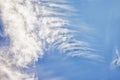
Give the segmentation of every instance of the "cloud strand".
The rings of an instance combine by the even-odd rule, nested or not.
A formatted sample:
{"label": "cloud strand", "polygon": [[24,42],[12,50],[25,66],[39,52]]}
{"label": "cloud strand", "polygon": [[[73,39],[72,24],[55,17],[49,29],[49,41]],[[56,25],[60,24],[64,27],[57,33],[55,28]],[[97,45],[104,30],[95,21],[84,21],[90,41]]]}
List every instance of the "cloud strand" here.
{"label": "cloud strand", "polygon": [[[88,42],[75,39],[74,35],[70,35],[74,33],[75,32],[67,28],[62,27],[69,24],[70,26],[69,20],[68,20],[63,16],[67,16],[66,12],[61,12],[64,11],[74,11],[74,8],[73,8],[68,4],[66,0],[59,1],[53,0],[0,0],[0,15],[2,19],[4,26],[5,33],[3,33],[10,37],[10,44],[6,46],[2,46],[0,52],[0,67],[1,65],[0,72],[0,76],[2,80],[35,80],[34,75],[34,73],[32,74],[24,72],[21,71],[20,68],[27,68],[30,63],[37,61],[40,56],[41,58],[43,54],[44,56],[44,50],[52,49],[52,48],[60,50],[62,52],[67,54],[67,56],[80,56],[92,59],[98,58],[99,55],[93,54],[91,54],[94,49],[90,48]],[[48,46],[48,48],[45,47]]]}

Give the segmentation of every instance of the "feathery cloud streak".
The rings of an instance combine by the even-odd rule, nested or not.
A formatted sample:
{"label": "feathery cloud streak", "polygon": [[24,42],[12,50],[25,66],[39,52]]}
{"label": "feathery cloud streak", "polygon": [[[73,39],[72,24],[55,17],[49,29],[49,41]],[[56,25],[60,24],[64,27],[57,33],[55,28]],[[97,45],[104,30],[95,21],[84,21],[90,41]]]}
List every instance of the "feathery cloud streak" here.
{"label": "feathery cloud streak", "polygon": [[67,25],[71,25],[67,19],[66,17],[67,17],[66,11],[74,11],[74,7],[73,9],[66,0],[61,1],[49,0],[0,0],[0,15],[2,19],[4,25],[5,35],[9,36],[10,40],[10,41],[9,45],[2,46],[0,52],[0,66],[1,64],[0,76],[2,80],[34,80],[34,73],[32,74],[19,70],[22,68],[27,68],[30,63],[37,61],[40,56],[41,58],[43,54],[44,56],[44,50],[53,49],[51,48],[58,49],[62,52],[67,54],[69,56],[80,56],[92,59],[94,59],[99,56],[93,53],[94,49],[89,48],[89,46],[88,42],[84,41],[76,40],[74,36],[74,35],[71,34],[75,32],[67,28],[63,28]]}

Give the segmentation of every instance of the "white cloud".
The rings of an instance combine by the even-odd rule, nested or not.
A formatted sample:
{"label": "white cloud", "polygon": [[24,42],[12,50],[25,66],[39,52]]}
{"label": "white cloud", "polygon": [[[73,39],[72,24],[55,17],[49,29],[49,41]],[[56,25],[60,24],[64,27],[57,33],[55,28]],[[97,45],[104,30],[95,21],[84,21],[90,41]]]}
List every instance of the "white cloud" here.
{"label": "white cloud", "polygon": [[[67,25],[69,24],[69,20],[66,20],[65,18],[58,16],[61,15],[68,15],[63,12],[58,12],[55,8],[55,11],[53,7],[57,7],[58,9],[62,9],[71,10],[71,7],[66,4],[60,5],[59,3],[65,3],[66,1],[67,0],[59,1],[58,2],[58,3],[53,3],[57,1],[53,0],[51,1],[49,0],[25,0],[0,0],[0,15],[3,21],[5,31],[8,36],[9,36],[10,40],[10,45],[2,47],[1,46],[0,57],[0,65],[4,65],[0,67],[0,73],[4,73],[2,74],[0,74],[1,80],[13,80],[14,77],[14,80],[34,80],[34,76],[32,73],[32,75],[25,72],[21,72],[19,69],[19,68],[23,68],[25,67],[32,62],[37,61],[39,57],[41,57],[44,53],[44,51],[46,44],[55,46],[56,48],[64,52],[69,51],[67,50],[79,49],[78,53],[74,54],[74,55],[78,55],[81,51],[82,50],[83,51],[82,55],[84,55],[83,57],[92,58],[90,57],[94,58],[96,56],[89,54],[88,56],[88,54],[91,49],[88,47],[87,43],[83,41],[79,41],[74,38],[72,34],[72,30],[62,28],[62,26]],[[85,55],[84,52],[84,50],[89,49],[89,51],[85,53]],[[71,54],[72,52],[72,57],[74,52],[74,51],[71,52],[67,54]],[[45,2],[43,1],[47,1],[48,4],[44,4]],[[49,8],[48,6],[45,6],[49,4]],[[72,10],[73,12],[73,7]],[[52,16],[55,15],[57,16]],[[4,62],[1,61],[3,60]]]}
{"label": "white cloud", "polygon": [[117,49],[116,47],[114,52],[115,56],[111,64],[111,65],[113,69],[119,67],[120,67],[120,54],[118,48]]}

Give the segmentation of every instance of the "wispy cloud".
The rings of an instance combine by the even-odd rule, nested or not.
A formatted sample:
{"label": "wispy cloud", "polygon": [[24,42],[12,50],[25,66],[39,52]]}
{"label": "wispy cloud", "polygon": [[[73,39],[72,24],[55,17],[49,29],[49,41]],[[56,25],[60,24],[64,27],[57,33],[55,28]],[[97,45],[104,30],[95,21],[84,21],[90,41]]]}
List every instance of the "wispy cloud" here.
{"label": "wispy cloud", "polygon": [[111,65],[113,69],[119,67],[120,67],[120,55],[118,47],[117,49],[116,47],[113,53],[114,55],[115,53],[115,55],[111,64]]}
{"label": "wispy cloud", "polygon": [[[8,46],[5,46],[1,47],[0,58],[0,65],[4,65],[0,68],[0,73],[4,73],[2,74],[0,74],[0,76],[2,79],[3,80],[13,80],[13,75],[14,77],[15,75],[14,80],[24,80],[22,79],[29,80],[34,80],[34,74],[32,75],[28,73],[20,71],[20,68],[24,68],[28,67],[27,65],[33,62],[39,60],[37,59],[43,55],[44,55],[44,50],[47,50],[46,46],[51,49],[54,48],[59,49],[61,52],[66,53],[70,56],[79,56],[89,58],[98,58],[98,55],[92,54],[90,53],[95,49],[91,49],[88,45],[88,42],[75,39],[74,35],[73,34],[74,31],[71,30],[63,27],[70,24],[69,21],[66,16],[67,16],[66,11],[74,11],[74,8],[73,8],[68,4],[66,0],[59,1],[53,0],[0,0],[0,15],[2,19],[4,25],[5,33],[10,38],[10,42]],[[5,63],[9,63],[9,66],[8,64],[6,65]],[[3,77],[1,76],[6,75]],[[64,11],[65,9],[65,13]]]}

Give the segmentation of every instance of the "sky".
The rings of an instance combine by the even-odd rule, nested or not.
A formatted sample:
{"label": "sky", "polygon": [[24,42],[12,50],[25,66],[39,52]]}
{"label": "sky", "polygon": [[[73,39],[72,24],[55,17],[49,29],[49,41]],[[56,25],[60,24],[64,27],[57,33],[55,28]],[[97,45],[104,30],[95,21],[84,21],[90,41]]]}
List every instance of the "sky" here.
{"label": "sky", "polygon": [[[35,15],[33,10],[32,10],[30,5],[35,6],[39,9],[38,4],[32,5],[26,4],[25,8],[19,8],[21,5],[16,6],[19,11],[15,13],[10,11],[10,15],[7,11],[13,8],[5,8],[2,15],[0,14],[0,52],[0,61],[1,59],[0,65],[4,65],[2,68],[5,70],[0,70],[0,72],[5,72],[7,75],[9,72],[13,75],[17,72],[16,77],[9,76],[11,80],[13,79],[18,80],[22,80],[28,78],[32,80],[120,80],[120,42],[119,44],[120,38],[119,32],[120,26],[119,20],[120,16],[120,10],[119,12],[120,4],[120,0],[71,0],[67,1],[68,6],[69,5],[73,7],[65,6],[64,3],[66,4],[66,0],[65,0],[57,6],[48,2],[54,2],[59,4],[59,1],[53,0],[51,1],[47,0],[41,0],[40,5],[48,5],[53,9],[49,9],[43,7],[43,13],[39,13],[42,11],[36,10]],[[7,57],[5,55],[3,60],[1,56],[5,52],[7,51],[2,48],[7,46],[10,45],[7,53],[11,54]],[[34,72],[36,79],[31,78],[30,72]],[[75,31],[77,31],[69,34],[66,29],[69,29]],[[7,68],[8,65],[3,64],[2,60],[7,62],[6,63],[11,65]],[[35,16],[40,17],[40,24],[36,21],[38,20]],[[6,4],[8,6],[14,3],[8,1],[8,5],[6,1]],[[10,57],[14,57],[13,62],[8,62],[12,60]],[[6,78],[2,78],[1,73],[0,76],[3,80],[7,80]],[[34,25],[41,26],[43,27],[37,27]],[[19,16],[18,12],[22,12]],[[55,25],[55,27],[51,27],[51,25]],[[12,52],[15,55],[11,56],[11,55]],[[15,16],[10,16],[14,13]],[[52,19],[51,14],[54,15]],[[60,45],[57,48],[56,45]],[[26,68],[27,65],[30,68]],[[62,13],[65,14],[67,15],[62,15]],[[66,22],[68,19],[69,23]],[[50,10],[53,11],[54,12],[50,12]],[[66,37],[68,37],[67,42]],[[56,17],[56,13],[57,15],[58,17]],[[59,17],[58,13],[60,14]],[[19,19],[18,21],[17,16]],[[1,6],[2,1],[0,5]],[[33,1],[35,0],[30,0]],[[65,42],[64,40],[65,37]]]}
{"label": "sky", "polygon": [[[73,23],[77,24],[77,28],[79,31],[80,26],[86,26],[89,28],[94,28],[93,32],[90,32],[89,35],[85,32],[82,34],[78,34],[77,38],[84,40],[86,36],[88,41],[93,45],[91,46],[98,48],[96,49],[100,51],[99,54],[101,55],[105,58],[103,62],[95,61],[96,60],[90,61],[88,60],[83,58],[75,57],[71,57],[63,59],[62,58],[63,55],[58,53],[60,52],[56,51],[52,52],[54,53],[49,53],[45,55],[45,57],[39,61],[37,65],[38,65],[37,69],[39,70],[41,74],[39,74],[41,80],[48,80],[48,77],[50,80],[54,80],[52,78],[56,77],[61,78],[57,80],[119,80],[120,78],[119,73],[120,75],[120,73],[119,69],[111,69],[111,62],[113,58],[115,47],[120,48],[119,43],[119,32],[120,26],[119,28],[120,22],[119,24],[120,10],[119,12],[120,4],[119,6],[120,1],[118,0],[73,0],[75,1],[71,1],[71,3],[78,11],[76,12],[77,16],[78,17],[71,17],[72,23]],[[85,37],[81,37],[82,35],[86,35],[85,36]],[[42,70],[39,68],[42,67]]]}

